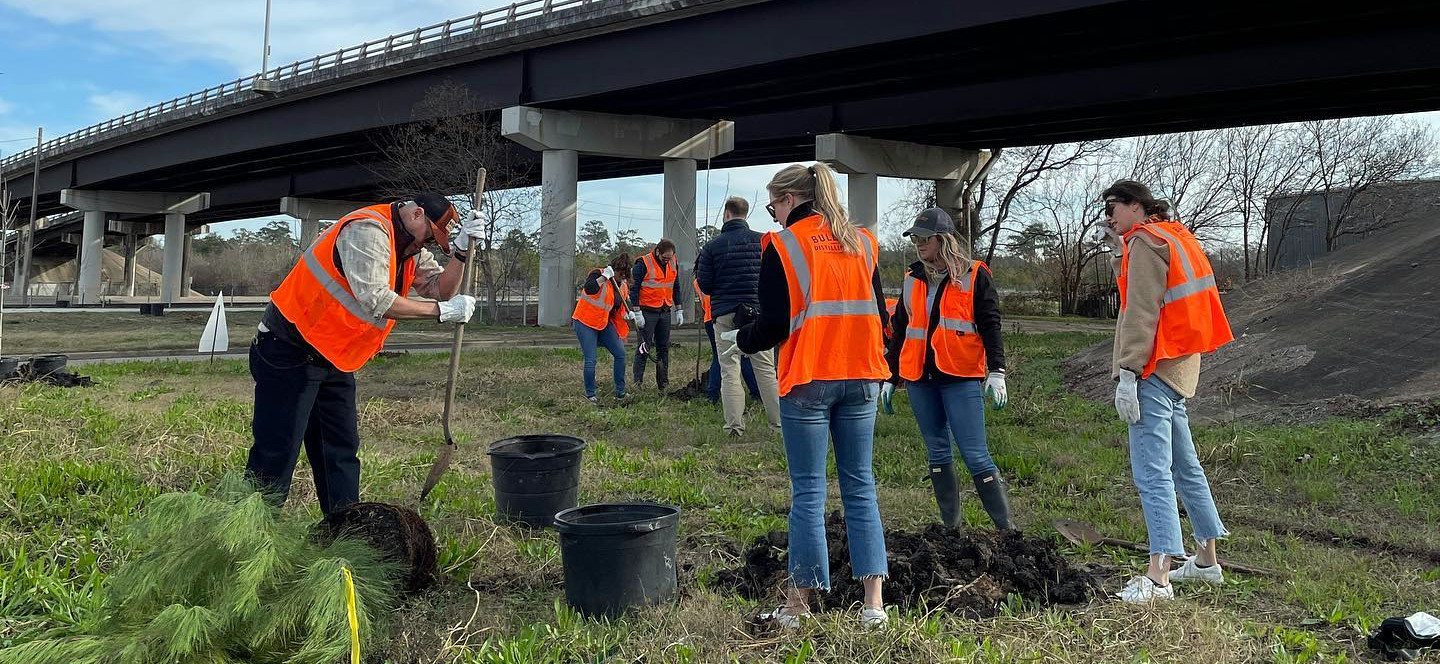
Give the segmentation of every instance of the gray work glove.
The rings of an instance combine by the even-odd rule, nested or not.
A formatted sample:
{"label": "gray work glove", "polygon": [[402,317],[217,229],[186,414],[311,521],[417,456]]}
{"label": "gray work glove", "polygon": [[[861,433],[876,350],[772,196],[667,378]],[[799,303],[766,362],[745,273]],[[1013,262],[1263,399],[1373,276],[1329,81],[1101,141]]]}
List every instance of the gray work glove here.
{"label": "gray work glove", "polygon": [[1119,417],[1129,424],[1137,424],[1141,418],[1138,397],[1138,385],[1136,375],[1129,370],[1122,370],[1117,385],[1114,403]]}

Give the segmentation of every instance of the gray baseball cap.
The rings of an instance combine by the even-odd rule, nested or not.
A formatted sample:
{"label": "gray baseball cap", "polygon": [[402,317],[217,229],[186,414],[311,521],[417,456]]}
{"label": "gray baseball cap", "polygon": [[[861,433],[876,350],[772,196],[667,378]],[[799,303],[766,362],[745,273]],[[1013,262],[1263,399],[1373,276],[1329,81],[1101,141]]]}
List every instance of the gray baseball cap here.
{"label": "gray baseball cap", "polygon": [[915,218],[912,226],[901,235],[909,236],[927,237],[942,233],[955,233],[956,229],[952,220],[946,212],[939,208],[929,208],[919,213]]}

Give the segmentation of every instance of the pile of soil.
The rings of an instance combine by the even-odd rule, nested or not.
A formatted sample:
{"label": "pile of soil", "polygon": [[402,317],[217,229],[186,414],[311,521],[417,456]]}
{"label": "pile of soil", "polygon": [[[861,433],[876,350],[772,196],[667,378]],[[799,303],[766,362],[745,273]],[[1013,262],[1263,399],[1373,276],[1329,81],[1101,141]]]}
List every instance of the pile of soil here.
{"label": "pile of soil", "polygon": [[[1096,577],[1071,565],[1057,550],[1052,540],[1026,536],[1016,531],[960,531],[936,523],[918,532],[892,530],[885,533],[890,576],[885,585],[885,601],[896,606],[938,608],[976,618],[993,616],[1011,592],[1037,604],[1079,604],[1087,601],[1100,589]],[[759,538],[743,553],[744,566],[718,574],[716,583],[750,600],[775,599],[787,576],[787,532],[775,531]],[[863,600],[863,586],[852,574],[843,519],[837,511],[827,518],[826,528],[830,561],[831,593],[821,593],[821,600],[827,608],[849,607]]]}
{"label": "pile of soil", "polygon": [[[1440,309],[1435,303],[1440,274],[1440,225],[1428,210],[1325,255],[1306,267],[1277,272],[1224,294],[1223,300],[1236,340],[1202,361],[1202,374],[1196,396],[1188,401],[1192,416],[1214,421],[1246,420],[1262,422],[1314,421],[1333,416],[1360,416],[1392,408],[1434,403],[1440,396]],[[1108,340],[1065,360],[1066,386],[1098,401],[1113,399],[1114,384],[1109,376],[1112,343]],[[1417,198],[1427,210],[1440,204],[1440,187],[1430,187],[1429,194]]]}
{"label": "pile of soil", "polygon": [[38,376],[22,370],[8,378],[0,381],[4,383],[14,383],[29,382],[42,383],[60,387],[89,387],[95,384],[91,377],[65,371],[58,371]]}
{"label": "pile of soil", "polygon": [[433,534],[421,516],[413,510],[400,506],[376,502],[363,502],[350,505],[332,514],[322,523],[325,532],[323,536],[332,539],[343,536],[358,538],[380,552],[388,560],[401,566],[401,587],[407,594],[422,591],[433,585],[438,575],[436,546]]}
{"label": "pile of soil", "polygon": [[705,381],[709,378],[703,375],[690,381],[683,387],[668,394],[669,398],[681,401],[688,401],[707,398]]}

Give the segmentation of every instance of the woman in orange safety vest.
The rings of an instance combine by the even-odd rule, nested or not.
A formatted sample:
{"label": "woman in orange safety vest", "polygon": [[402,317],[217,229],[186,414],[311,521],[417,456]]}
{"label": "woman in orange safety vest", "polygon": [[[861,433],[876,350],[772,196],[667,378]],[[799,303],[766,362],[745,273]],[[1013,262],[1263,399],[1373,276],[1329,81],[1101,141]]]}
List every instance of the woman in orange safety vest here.
{"label": "woman in orange safety vest", "polygon": [[878,268],[879,246],[871,232],[852,223],[841,205],[833,171],[823,164],[789,166],[776,174],[767,187],[771,199],[766,209],[786,227],[762,238],[758,321],[722,335],[724,352],[754,353],[778,346],[777,361],[782,433],[792,490],[788,548],[790,578],[784,606],[768,615],[782,626],[796,626],[809,611],[815,591],[830,589],[824,516],[827,454],[833,442],[853,571],[865,590],[860,622],[867,627],[886,623],[881,588],[889,572],[872,468],[874,421],[880,383],[890,375],[883,356],[884,298]]}
{"label": "woman in orange safety vest", "polygon": [[614,388],[617,400],[626,397],[626,356],[624,341],[630,331],[627,319],[629,312],[625,275],[630,265],[629,255],[622,252],[607,267],[591,269],[582,286],[572,318],[572,324],[584,355],[583,376],[586,400],[597,405],[596,382],[597,346],[603,345],[612,356]]}
{"label": "woman in orange safety vest", "polygon": [[958,528],[963,517],[952,451],[958,448],[983,507],[998,529],[1012,529],[1006,489],[986,443],[983,401],[988,394],[997,409],[1006,405],[1005,361],[998,298],[988,266],[970,259],[949,215],[937,207],[921,211],[904,235],[912,240],[920,259],[911,265],[903,282],[901,303],[892,319],[888,358],[894,377],[881,389],[885,401],[902,379],[907,386],[910,404],[927,448],[930,478],[943,524]]}
{"label": "woman in orange safety vest", "polygon": [[[1223,576],[1216,557],[1216,540],[1228,534],[1219,516],[1205,472],[1201,467],[1189,427],[1185,400],[1196,394],[1201,356],[1234,339],[1220,301],[1211,265],[1197,239],[1185,226],[1169,218],[1167,202],[1155,199],[1148,188],[1138,182],[1123,179],[1103,191],[1107,240],[1111,248],[1120,297],[1111,374],[1118,380],[1115,398],[1116,410],[1129,425],[1129,447],[1133,479],[1139,492],[1149,537],[1150,565],[1145,575],[1134,577],[1118,595],[1124,602],[1143,603],[1174,598],[1171,581],[1223,584]],[[1186,559],[1176,498],[1177,492],[1185,504],[1197,546],[1197,555]],[[1170,559],[1185,558],[1183,566],[1171,572]]]}

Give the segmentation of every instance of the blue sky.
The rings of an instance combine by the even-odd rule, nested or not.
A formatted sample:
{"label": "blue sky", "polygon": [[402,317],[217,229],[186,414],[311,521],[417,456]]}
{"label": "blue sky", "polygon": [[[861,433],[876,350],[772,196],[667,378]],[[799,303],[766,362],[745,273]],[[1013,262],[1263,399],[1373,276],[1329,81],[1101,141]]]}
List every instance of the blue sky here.
{"label": "blue sky", "polygon": [[[36,126],[44,126],[47,139],[166,100],[259,71],[265,1],[239,0],[185,2],[167,0],[0,0],[0,152],[11,154],[33,145]],[[451,0],[359,0],[341,3],[319,0],[272,0],[271,67],[384,36],[509,4],[498,0],[463,2]],[[662,200],[660,176],[581,183],[579,220],[600,219],[614,231],[633,227],[650,241],[659,238]],[[708,175],[710,207],[718,208],[727,192],[755,199],[777,167],[720,170]],[[881,181],[881,206],[884,210],[902,188],[900,181]],[[701,171],[696,190],[700,218],[714,217],[705,213],[707,173]],[[262,222],[224,224],[213,229],[222,232]]]}

